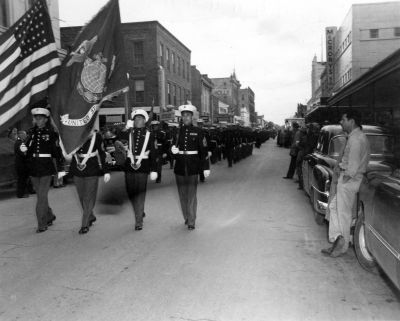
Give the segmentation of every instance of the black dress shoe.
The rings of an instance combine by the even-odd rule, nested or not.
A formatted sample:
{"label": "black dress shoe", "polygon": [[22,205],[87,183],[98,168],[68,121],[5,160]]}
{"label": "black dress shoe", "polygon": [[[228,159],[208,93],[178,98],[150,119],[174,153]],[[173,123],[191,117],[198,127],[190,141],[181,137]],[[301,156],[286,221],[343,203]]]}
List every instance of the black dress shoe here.
{"label": "black dress shoe", "polygon": [[157,183],[161,183],[161,179],[157,179],[156,182]]}
{"label": "black dress shoe", "polygon": [[184,224],[187,225],[188,225],[188,219],[185,219],[185,220]]}
{"label": "black dress shoe", "polygon": [[324,249],[321,250],[321,253],[325,255],[330,256],[334,250],[336,248],[343,238],[342,236],[338,236],[331,247]]}
{"label": "black dress shoe", "polygon": [[84,234],[88,233],[89,229],[89,227],[81,227],[80,231],[79,229],[79,234]]}
{"label": "black dress shoe", "polygon": [[293,179],[290,177],[285,176],[285,177],[282,178],[284,179]]}
{"label": "black dress shoe", "polygon": [[195,228],[195,226],[193,225],[188,225],[188,230],[194,230]]}
{"label": "black dress shoe", "polygon": [[93,223],[98,219],[94,216],[90,218],[89,221],[89,226],[90,228],[93,224]]}
{"label": "black dress shoe", "polygon": [[55,215],[47,222],[47,226],[52,226],[54,221],[56,220],[56,216]]}
{"label": "black dress shoe", "polygon": [[36,233],[41,233],[47,231],[47,227],[40,227],[42,228],[37,228]]}
{"label": "black dress shoe", "polygon": [[146,215],[143,211],[143,218],[147,216]]}
{"label": "black dress shoe", "polygon": [[29,194],[26,194],[22,195],[18,195],[17,198],[28,198],[29,196]]}
{"label": "black dress shoe", "polygon": [[144,228],[141,226],[135,226],[135,229],[136,231],[140,231]]}

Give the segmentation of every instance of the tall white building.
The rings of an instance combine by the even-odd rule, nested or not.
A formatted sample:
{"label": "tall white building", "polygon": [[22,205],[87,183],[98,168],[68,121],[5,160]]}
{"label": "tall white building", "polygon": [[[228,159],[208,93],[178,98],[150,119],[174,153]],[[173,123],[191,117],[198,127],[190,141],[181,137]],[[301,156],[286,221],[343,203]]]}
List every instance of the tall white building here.
{"label": "tall white building", "polygon": [[358,4],[352,5],[343,22],[337,30],[334,30],[333,43],[333,91],[336,92],[360,76],[396,50],[400,48],[400,1],[389,2]]}

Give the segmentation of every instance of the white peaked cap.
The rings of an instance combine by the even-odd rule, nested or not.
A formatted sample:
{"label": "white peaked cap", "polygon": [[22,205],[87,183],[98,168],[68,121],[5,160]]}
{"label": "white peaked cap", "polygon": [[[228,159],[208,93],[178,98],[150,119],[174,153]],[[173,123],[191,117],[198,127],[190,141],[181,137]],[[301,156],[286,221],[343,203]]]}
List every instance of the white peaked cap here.
{"label": "white peaked cap", "polygon": [[31,112],[33,116],[38,115],[43,115],[47,117],[51,116],[50,115],[50,111],[46,108],[40,107],[36,107],[31,110]]}
{"label": "white peaked cap", "polygon": [[133,119],[137,116],[140,115],[144,117],[146,122],[147,122],[149,118],[148,114],[145,110],[141,109],[135,109],[137,110],[133,110],[131,114],[131,118]]}
{"label": "white peaked cap", "polygon": [[179,106],[179,110],[181,113],[186,111],[194,113],[196,111],[197,111],[196,107],[192,105],[188,104],[187,105],[183,105]]}

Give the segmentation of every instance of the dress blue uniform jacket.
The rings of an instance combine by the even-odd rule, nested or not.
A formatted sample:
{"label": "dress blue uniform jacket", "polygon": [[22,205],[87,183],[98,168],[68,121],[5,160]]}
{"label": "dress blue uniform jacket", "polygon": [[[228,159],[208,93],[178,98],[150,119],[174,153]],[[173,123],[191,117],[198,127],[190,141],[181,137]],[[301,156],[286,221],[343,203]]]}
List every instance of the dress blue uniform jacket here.
{"label": "dress blue uniform jacket", "polygon": [[[131,161],[129,157],[126,158],[126,161],[122,169],[127,172],[131,172],[148,173],[157,171],[157,150],[155,144],[154,135],[150,132],[150,137],[145,151],[149,151],[149,158],[145,159],[142,159],[140,169],[134,170],[131,166]],[[132,153],[137,157],[139,157],[144,143],[147,130],[146,128],[136,128],[123,132],[118,133],[118,140],[128,142],[129,145],[129,136],[132,132],[132,147],[131,145]]]}
{"label": "dress blue uniform jacket", "polygon": [[174,145],[179,148],[180,151],[197,151],[197,154],[190,155],[184,154],[176,154],[175,156],[176,162],[174,170],[175,174],[183,176],[188,175],[197,175],[203,171],[209,169],[210,165],[208,159],[206,159],[208,155],[208,148],[207,141],[203,134],[203,131],[199,128],[192,125],[190,126],[182,126],[179,130],[179,141],[177,142],[177,137],[175,137],[173,146]]}
{"label": "dress blue uniform jacket", "polygon": [[[105,161],[106,157],[106,154],[104,149],[102,136],[98,133],[96,133],[96,138],[92,152],[93,153],[97,152],[99,156],[90,157],[86,163],[86,167],[82,171],[78,169],[75,157],[73,157],[70,167],[70,173],[74,176],[84,177],[101,176],[109,172],[107,165]],[[79,156],[87,153],[89,149],[91,142],[91,136],[82,146],[76,153],[78,157],[79,162],[82,162],[83,158]]]}
{"label": "dress blue uniform jacket", "polygon": [[[36,126],[29,130],[26,145],[28,149],[27,153],[27,157],[29,165],[29,174],[34,177],[39,177],[53,175],[57,173],[57,171],[62,171],[64,159],[59,144],[59,135],[49,126],[40,129]],[[52,157],[39,157],[40,154],[50,154]]]}

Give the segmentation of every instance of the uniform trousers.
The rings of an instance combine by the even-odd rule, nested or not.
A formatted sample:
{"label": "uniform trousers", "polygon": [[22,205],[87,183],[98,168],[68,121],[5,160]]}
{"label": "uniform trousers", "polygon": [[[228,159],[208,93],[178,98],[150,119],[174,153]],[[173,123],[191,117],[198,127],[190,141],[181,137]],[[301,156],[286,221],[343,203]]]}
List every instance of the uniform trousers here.
{"label": "uniform trousers", "polygon": [[343,236],[345,243],[344,251],[347,250],[350,239],[350,230],[353,217],[353,212],[354,204],[356,200],[356,196],[359,190],[363,177],[362,175],[358,175],[346,182],[343,182],[343,171],[338,179],[336,195],[333,196],[329,204],[329,241],[334,242],[339,235]]}
{"label": "uniform trousers", "polygon": [[147,173],[135,172],[125,172],[125,180],[127,193],[134,210],[135,218],[135,226],[140,227],[143,225],[143,221],[144,207],[146,195],[148,175]]}
{"label": "uniform trousers", "polygon": [[188,225],[195,225],[197,210],[197,195],[198,175],[175,175],[179,196],[182,212],[184,219],[188,221]]}
{"label": "uniform trousers", "polygon": [[48,222],[52,221],[54,217],[53,210],[49,207],[48,198],[48,193],[52,179],[51,175],[48,176],[32,177],[31,178],[32,183],[36,192],[37,199],[36,208],[36,213],[38,224],[38,228],[43,228],[47,227]]}
{"label": "uniform trousers", "polygon": [[297,155],[295,156],[291,156],[291,159],[288,171],[286,175],[286,177],[291,178],[293,178],[294,175],[296,170],[296,165]]}
{"label": "uniform trousers", "polygon": [[29,187],[29,169],[28,169],[26,164],[19,164],[16,166],[17,180],[17,197],[22,197],[28,193]]}
{"label": "uniform trousers", "polygon": [[162,155],[159,155],[159,157],[157,161],[157,175],[158,173],[157,180],[160,181],[161,181],[162,172],[163,160],[164,162]]}
{"label": "uniform trousers", "polygon": [[74,176],[74,181],[77,191],[80,202],[83,210],[82,220],[81,227],[89,227],[90,220],[94,218],[93,209],[95,205],[97,196],[98,184],[98,180],[99,180],[98,176],[82,177]]}

